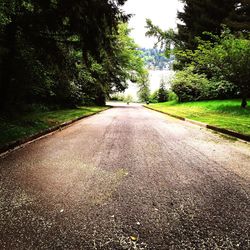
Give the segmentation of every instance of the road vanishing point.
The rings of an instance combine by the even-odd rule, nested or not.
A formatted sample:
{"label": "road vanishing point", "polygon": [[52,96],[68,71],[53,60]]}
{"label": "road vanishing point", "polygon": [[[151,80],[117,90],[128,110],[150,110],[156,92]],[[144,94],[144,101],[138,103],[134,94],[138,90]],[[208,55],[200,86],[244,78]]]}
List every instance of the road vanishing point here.
{"label": "road vanishing point", "polygon": [[0,249],[87,249],[115,249],[161,250],[176,249],[250,249],[250,144],[228,138],[192,124],[186,123],[156,112],[146,109],[139,105],[127,105],[118,103],[112,108],[94,116],[84,119],[65,129],[10,153],[0,159]]}

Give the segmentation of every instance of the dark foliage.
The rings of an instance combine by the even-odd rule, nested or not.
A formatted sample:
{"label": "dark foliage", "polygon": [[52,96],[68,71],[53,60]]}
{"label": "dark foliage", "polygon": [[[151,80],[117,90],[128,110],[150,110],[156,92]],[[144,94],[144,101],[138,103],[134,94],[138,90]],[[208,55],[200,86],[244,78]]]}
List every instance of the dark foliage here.
{"label": "dark foliage", "polygon": [[57,104],[63,106],[73,106],[87,102],[99,104],[104,104],[106,93],[112,89],[125,89],[118,75],[113,73],[121,67],[116,58],[116,36],[119,22],[124,21],[128,18],[121,13],[120,6],[126,1],[118,0],[90,0],[86,1],[76,0],[1,0],[0,5],[0,107],[3,112],[22,107],[28,104],[35,103]]}
{"label": "dark foliage", "polygon": [[211,36],[205,34],[204,32],[210,32],[216,35],[220,35],[222,29],[221,25],[224,24],[234,31],[250,31],[250,1],[248,0],[202,0],[204,1],[196,0],[183,0],[184,4],[184,11],[178,13],[178,18],[183,23],[178,25],[178,38],[181,42],[183,48],[192,50],[196,48],[198,44],[195,37],[200,37],[204,40],[211,40]]}
{"label": "dark foliage", "polygon": [[166,88],[165,83],[162,79],[160,85],[158,92],[158,102],[164,102],[168,101],[168,93]]}

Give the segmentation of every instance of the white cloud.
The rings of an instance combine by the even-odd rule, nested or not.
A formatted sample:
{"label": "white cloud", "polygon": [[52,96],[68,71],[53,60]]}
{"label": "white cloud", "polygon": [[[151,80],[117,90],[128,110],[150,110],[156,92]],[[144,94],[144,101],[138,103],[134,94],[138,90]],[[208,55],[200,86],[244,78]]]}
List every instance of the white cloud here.
{"label": "white cloud", "polygon": [[153,22],[155,24],[159,26],[163,29],[166,30],[170,28],[176,28],[177,24],[177,11],[182,9],[183,4],[176,0],[128,0],[123,8],[124,11],[128,14],[134,14],[129,23],[130,28],[132,28],[131,36],[135,39],[136,43],[140,46],[149,48],[153,47],[154,43],[154,39],[145,37],[146,30],[145,28],[146,22],[146,18],[150,18]]}

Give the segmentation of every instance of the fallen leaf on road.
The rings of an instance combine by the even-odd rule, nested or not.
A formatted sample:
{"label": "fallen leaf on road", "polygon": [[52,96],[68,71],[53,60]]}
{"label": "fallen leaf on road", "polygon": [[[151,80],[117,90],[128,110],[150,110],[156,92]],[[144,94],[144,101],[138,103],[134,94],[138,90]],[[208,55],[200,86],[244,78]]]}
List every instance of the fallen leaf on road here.
{"label": "fallen leaf on road", "polygon": [[130,236],[131,240],[133,241],[137,241],[138,239],[138,237],[136,236]]}

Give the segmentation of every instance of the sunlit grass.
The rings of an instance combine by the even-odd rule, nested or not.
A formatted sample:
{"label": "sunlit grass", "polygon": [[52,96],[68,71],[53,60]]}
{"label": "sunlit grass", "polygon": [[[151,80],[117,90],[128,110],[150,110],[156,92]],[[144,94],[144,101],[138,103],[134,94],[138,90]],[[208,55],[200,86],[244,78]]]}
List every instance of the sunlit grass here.
{"label": "sunlit grass", "polygon": [[107,107],[82,107],[75,109],[68,109],[60,110],[45,112],[33,112],[18,116],[13,119],[7,119],[0,116],[0,131],[1,129],[0,138],[0,146],[16,140],[24,138],[32,135],[42,131],[49,128],[74,119],[81,117],[87,116],[103,110],[107,109]]}
{"label": "sunlit grass", "polygon": [[152,104],[149,105],[149,107],[164,112],[171,114],[180,116],[202,122],[212,125],[231,130],[245,134],[250,135],[250,108],[244,109],[241,108],[241,100],[214,100],[212,101],[204,101],[183,103],[171,102]]}

